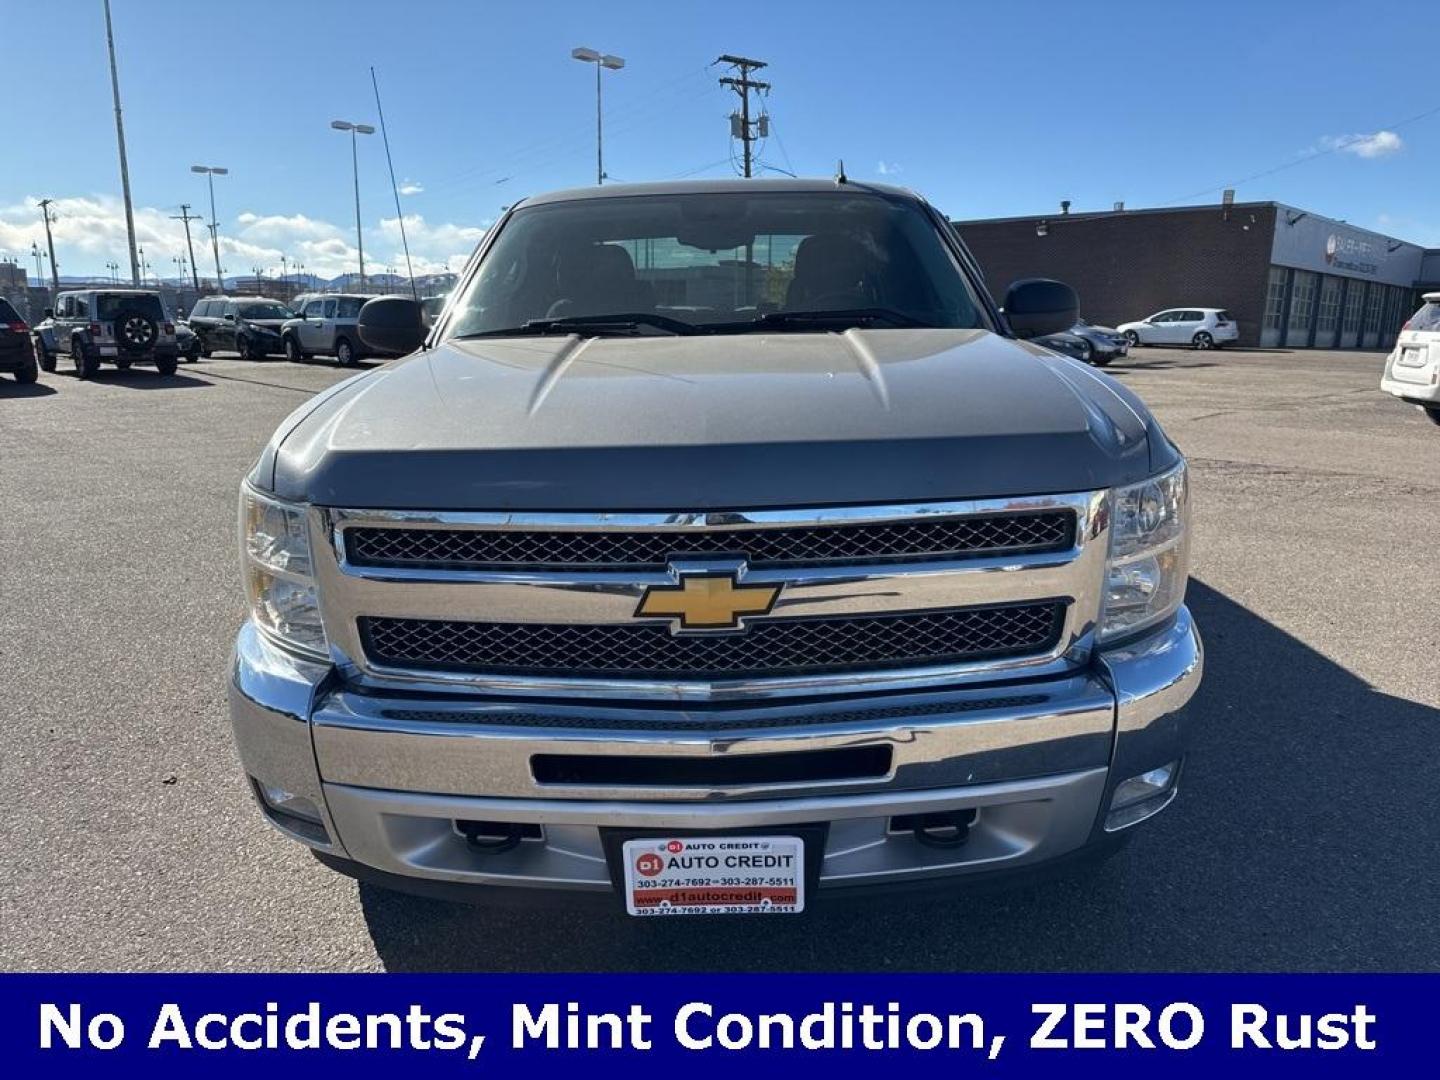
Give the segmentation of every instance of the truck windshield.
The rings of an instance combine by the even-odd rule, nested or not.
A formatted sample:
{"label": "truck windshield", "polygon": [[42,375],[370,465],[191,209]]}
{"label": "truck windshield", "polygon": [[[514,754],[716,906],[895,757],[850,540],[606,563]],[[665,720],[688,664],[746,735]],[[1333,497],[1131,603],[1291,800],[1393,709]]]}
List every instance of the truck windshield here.
{"label": "truck windshield", "polygon": [[739,333],[754,329],[835,329],[849,326],[974,328],[986,325],[980,305],[928,215],[911,199],[852,189],[833,191],[773,191],[613,196],[523,207],[513,214],[463,293],[447,332],[450,338],[536,332],[625,333]]}

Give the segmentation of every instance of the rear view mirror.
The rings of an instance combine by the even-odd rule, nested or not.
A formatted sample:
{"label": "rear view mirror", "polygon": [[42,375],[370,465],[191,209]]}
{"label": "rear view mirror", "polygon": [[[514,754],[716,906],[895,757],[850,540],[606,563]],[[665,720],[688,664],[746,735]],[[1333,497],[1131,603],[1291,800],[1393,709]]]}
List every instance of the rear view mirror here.
{"label": "rear view mirror", "polygon": [[1011,284],[1006,294],[1003,311],[1012,331],[1016,337],[1027,339],[1061,332],[1070,329],[1076,323],[1079,308],[1078,297],[1073,288],[1058,281],[1037,278],[1020,280]]}
{"label": "rear view mirror", "polygon": [[387,296],[369,300],[361,307],[357,322],[357,331],[363,343],[376,350],[391,353],[406,354],[418,349],[425,339],[426,331],[421,318],[421,305],[414,300],[396,296]]}

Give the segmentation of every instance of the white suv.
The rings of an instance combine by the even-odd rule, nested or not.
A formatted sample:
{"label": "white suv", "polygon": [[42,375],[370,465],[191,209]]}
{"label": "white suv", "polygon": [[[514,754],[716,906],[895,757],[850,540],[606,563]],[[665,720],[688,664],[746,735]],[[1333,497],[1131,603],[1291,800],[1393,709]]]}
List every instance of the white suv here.
{"label": "white suv", "polygon": [[1421,408],[1435,424],[1440,424],[1440,292],[1424,293],[1424,304],[1403,326],[1394,349],[1387,358],[1381,382],[1382,390]]}
{"label": "white suv", "polygon": [[1228,312],[1222,309],[1200,308],[1179,308],[1164,310],[1140,321],[1121,324],[1117,329],[1133,347],[1140,345],[1189,345],[1197,349],[1219,348],[1238,339],[1238,325]]}

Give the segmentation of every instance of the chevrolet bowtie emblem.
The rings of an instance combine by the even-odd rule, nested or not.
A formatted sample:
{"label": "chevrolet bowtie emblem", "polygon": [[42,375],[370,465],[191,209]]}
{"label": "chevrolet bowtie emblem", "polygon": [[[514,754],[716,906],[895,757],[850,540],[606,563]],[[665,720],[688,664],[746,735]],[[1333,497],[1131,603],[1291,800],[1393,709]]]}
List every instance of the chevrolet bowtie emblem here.
{"label": "chevrolet bowtie emblem", "polygon": [[644,595],[636,612],[637,616],[678,618],[678,631],[739,629],[744,616],[764,615],[770,612],[782,589],[781,585],[740,585],[733,573],[681,573],[679,584],[651,586]]}

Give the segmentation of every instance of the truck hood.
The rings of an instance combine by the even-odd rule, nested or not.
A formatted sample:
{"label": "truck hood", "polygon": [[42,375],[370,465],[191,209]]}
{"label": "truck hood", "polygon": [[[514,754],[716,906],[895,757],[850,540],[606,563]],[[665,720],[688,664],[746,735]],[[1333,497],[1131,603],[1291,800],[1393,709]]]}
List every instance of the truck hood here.
{"label": "truck hood", "polygon": [[447,342],[339,384],[302,407],[279,429],[252,477],[282,497],[347,508],[482,510],[697,510],[926,501],[1080,491],[1140,480],[1176,454],[1134,395],[1086,366],[987,331],[922,329],[679,337],[535,337]]}

